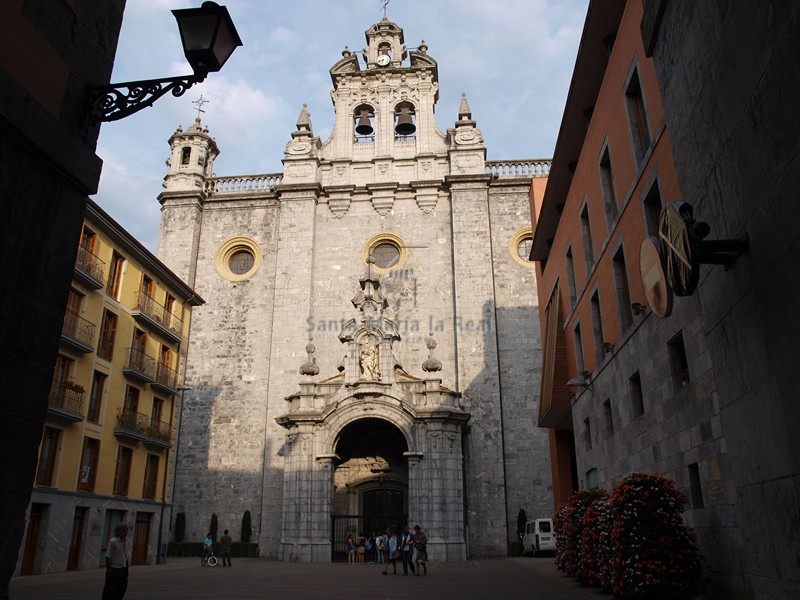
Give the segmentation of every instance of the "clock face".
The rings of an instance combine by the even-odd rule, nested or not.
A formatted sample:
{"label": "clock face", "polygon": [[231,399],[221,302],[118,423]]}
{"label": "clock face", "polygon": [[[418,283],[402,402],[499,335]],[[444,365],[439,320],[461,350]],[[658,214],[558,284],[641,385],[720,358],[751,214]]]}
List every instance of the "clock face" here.
{"label": "clock face", "polygon": [[383,54],[378,56],[376,60],[376,64],[380,66],[385,66],[389,65],[391,61],[391,57],[389,55]]}

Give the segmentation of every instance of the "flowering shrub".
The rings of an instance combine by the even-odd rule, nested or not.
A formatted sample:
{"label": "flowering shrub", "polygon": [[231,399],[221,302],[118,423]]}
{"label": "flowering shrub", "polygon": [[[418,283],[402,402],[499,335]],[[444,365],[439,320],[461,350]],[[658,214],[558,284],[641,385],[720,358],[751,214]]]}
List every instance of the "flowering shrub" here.
{"label": "flowering shrub", "polygon": [[579,490],[564,504],[557,511],[554,520],[554,529],[556,537],[556,565],[559,570],[570,576],[580,577],[581,561],[583,550],[581,539],[583,528],[583,520],[585,511],[595,498],[606,493],[601,490]]}
{"label": "flowering shrub", "polygon": [[579,580],[585,585],[596,587],[600,586],[607,591],[611,590],[612,543],[611,543],[613,519],[612,515],[611,500],[607,492],[601,491],[586,509],[583,518],[583,526],[581,538],[582,549],[579,572]]}
{"label": "flowering shrub", "polygon": [[612,502],[613,526],[611,538],[612,550],[612,587],[615,597],[622,598],[672,599],[691,598],[703,590],[702,566],[693,531],[683,524],[681,515],[688,501],[677,489],[674,482],[659,474],[634,473],[618,484],[614,491]]}

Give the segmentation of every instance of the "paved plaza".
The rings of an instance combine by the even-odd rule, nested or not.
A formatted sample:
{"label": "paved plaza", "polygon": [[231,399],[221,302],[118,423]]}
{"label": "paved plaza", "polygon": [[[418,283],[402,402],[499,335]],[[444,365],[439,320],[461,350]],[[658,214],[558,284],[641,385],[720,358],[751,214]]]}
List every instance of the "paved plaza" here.
{"label": "paved plaza", "polygon": [[[422,600],[497,600],[535,598],[539,600],[560,600],[609,597],[596,590],[583,588],[572,579],[563,577],[555,570],[552,557],[534,558],[521,557],[472,560],[460,563],[431,563],[427,576],[404,576],[400,564],[396,575],[383,576],[379,565],[350,566],[343,563],[289,563],[257,559],[238,559],[232,568],[199,567],[199,559],[171,558],[165,565],[132,567],[126,600],[196,600],[203,598],[218,600],[244,600],[265,598],[283,600],[318,600],[363,597],[373,600],[409,599]],[[95,570],[13,578],[10,586],[11,600],[100,600],[105,572]]]}

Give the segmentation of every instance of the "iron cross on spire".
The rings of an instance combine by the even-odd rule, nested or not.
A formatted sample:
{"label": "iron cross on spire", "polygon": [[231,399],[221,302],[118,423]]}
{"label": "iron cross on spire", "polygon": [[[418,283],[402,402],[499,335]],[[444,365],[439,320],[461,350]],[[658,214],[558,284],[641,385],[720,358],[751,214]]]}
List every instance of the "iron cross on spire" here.
{"label": "iron cross on spire", "polygon": [[202,106],[210,101],[206,99],[201,94],[200,97],[193,101],[192,100],[192,104],[195,105],[198,112],[197,116],[197,120],[200,121],[200,113],[204,113]]}
{"label": "iron cross on spire", "polygon": [[382,4],[383,14],[384,19],[387,18],[387,4],[388,6],[390,0],[380,0]]}

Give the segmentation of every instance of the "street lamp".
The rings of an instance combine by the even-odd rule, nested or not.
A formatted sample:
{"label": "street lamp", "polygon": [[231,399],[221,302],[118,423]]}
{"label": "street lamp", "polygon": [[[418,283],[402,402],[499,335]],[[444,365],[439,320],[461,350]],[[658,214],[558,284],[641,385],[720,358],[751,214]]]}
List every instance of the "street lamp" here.
{"label": "street lamp", "polygon": [[205,1],[200,8],[172,10],[177,21],[186,58],[194,71],[194,75],[104,85],[90,88],[91,100],[91,116],[94,121],[112,121],[121,119],[152,105],[156,100],[168,92],[177,97],[183,95],[191,86],[204,80],[209,72],[218,72],[236,48],[242,43],[227,9],[211,1]]}

